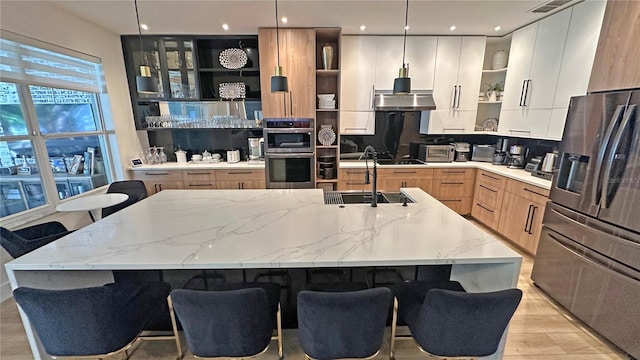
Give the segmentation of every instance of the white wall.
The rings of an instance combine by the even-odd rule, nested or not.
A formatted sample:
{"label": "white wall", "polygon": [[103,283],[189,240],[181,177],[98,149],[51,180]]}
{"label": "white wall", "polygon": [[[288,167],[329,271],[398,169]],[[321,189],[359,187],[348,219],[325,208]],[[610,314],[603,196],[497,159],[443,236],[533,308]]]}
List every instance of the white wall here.
{"label": "white wall", "polygon": [[[138,156],[140,149],[139,141],[135,129],[120,39],[119,35],[63,10],[45,1],[0,1],[0,29],[8,31],[101,58],[110,102],[110,112],[113,118],[116,133],[120,167],[116,171],[119,177],[126,177],[126,170],[128,159]],[[0,257],[1,264],[0,277],[0,302],[11,296],[4,268],[5,262],[11,259],[4,251]],[[45,220],[61,219],[64,224],[73,229],[86,220],[81,220],[71,214],[63,215],[54,214]]]}

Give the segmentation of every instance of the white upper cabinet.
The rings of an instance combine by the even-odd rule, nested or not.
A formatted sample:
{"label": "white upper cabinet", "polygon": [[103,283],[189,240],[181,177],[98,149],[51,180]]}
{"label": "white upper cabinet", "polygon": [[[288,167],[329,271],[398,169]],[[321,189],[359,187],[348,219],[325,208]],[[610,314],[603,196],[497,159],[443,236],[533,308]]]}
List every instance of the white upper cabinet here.
{"label": "white upper cabinet", "polygon": [[374,85],[376,74],[376,36],[342,36],[340,53],[341,57],[340,105],[340,109],[350,111],[373,111],[373,97]]}
{"label": "white upper cabinet", "polygon": [[[408,65],[412,91],[433,89],[434,83],[434,73],[436,57],[436,50],[437,38],[429,36],[407,36],[405,61]],[[403,52],[404,40],[402,36],[377,36],[375,88],[379,90],[392,90],[394,81],[399,75],[399,70],[402,66],[403,62]]]}
{"label": "white upper cabinet", "polygon": [[529,75],[538,27],[537,22],[518,30],[513,33],[510,49],[507,73],[504,86],[504,95],[502,99],[502,110],[515,110],[520,108],[521,101],[521,97],[524,93],[524,84]]}
{"label": "white upper cabinet", "polygon": [[375,112],[371,111],[344,111],[340,110],[340,134],[351,135],[375,135]]}
{"label": "white upper cabinet", "polygon": [[441,133],[469,133],[474,131],[478,96],[480,85],[486,38],[482,37],[437,37],[437,51],[433,92],[434,100],[436,104],[436,110],[431,111],[428,129],[428,133],[432,134]]}

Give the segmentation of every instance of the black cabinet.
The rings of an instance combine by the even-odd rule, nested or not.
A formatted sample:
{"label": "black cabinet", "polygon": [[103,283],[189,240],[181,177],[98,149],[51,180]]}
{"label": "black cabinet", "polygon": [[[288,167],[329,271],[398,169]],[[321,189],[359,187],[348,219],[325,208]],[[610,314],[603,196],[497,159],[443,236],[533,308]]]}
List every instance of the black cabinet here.
{"label": "black cabinet", "polygon": [[[158,102],[163,101],[183,101],[218,100],[232,97],[260,100],[260,85],[258,43],[258,35],[236,36],[143,36],[141,41],[138,35],[126,35],[121,37],[129,87],[133,107],[136,129],[147,129],[145,116],[160,115]],[[150,94],[142,94],[137,92],[134,79],[139,73],[139,66],[144,64],[149,65],[152,75],[160,85],[158,93]]]}

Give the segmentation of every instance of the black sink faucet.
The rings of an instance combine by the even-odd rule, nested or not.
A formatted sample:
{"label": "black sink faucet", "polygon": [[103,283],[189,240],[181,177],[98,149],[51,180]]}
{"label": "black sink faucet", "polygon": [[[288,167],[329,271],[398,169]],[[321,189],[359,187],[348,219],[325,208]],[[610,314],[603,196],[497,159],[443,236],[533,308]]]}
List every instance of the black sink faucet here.
{"label": "black sink faucet", "polygon": [[372,198],[371,207],[377,207],[377,153],[374,147],[370,145],[365,147],[363,156],[365,157],[365,164],[366,168],[365,177],[365,184],[369,184],[371,183],[370,179],[370,175],[368,165],[368,155],[371,154],[373,161],[373,169],[372,174],[373,178],[372,187]]}

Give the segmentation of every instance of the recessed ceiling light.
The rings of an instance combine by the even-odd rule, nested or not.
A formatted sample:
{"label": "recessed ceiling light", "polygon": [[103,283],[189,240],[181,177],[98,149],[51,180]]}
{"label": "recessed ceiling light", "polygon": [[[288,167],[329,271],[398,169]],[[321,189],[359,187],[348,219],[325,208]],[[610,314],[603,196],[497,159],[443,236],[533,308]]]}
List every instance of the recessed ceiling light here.
{"label": "recessed ceiling light", "polygon": [[361,25],[360,28],[361,31],[363,31],[367,28],[366,27],[365,25]]}
{"label": "recessed ceiling light", "polygon": [[225,23],[223,25],[222,23],[222,28],[226,31],[230,30],[229,29],[229,25]]}
{"label": "recessed ceiling light", "polygon": [[148,26],[145,24],[140,24],[140,28],[143,30],[148,30]]}
{"label": "recessed ceiling light", "polygon": [[410,29],[410,25],[409,27],[408,25],[404,27],[404,30],[409,30]]}
{"label": "recessed ceiling light", "polygon": [[456,26],[455,25],[451,25],[453,26],[450,26],[449,30],[451,31],[455,31],[456,30]]}
{"label": "recessed ceiling light", "polygon": [[501,26],[497,25],[499,26],[495,26],[494,29],[496,31],[500,31],[502,29]]}
{"label": "recessed ceiling light", "polygon": [[283,23],[287,23],[288,22],[288,18],[286,17],[282,17],[281,20]]}

